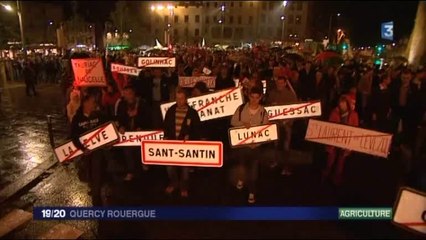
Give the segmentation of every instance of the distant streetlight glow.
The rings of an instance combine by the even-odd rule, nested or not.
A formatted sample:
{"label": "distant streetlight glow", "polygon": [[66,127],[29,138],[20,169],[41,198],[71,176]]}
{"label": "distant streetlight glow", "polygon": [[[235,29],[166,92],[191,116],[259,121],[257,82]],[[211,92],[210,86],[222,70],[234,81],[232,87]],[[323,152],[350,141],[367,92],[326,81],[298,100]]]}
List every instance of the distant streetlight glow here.
{"label": "distant streetlight glow", "polygon": [[151,11],[155,11],[156,8],[153,4],[151,7]]}
{"label": "distant streetlight glow", "polygon": [[168,5],[167,8],[168,10],[172,10],[174,7],[172,5]]}
{"label": "distant streetlight glow", "polygon": [[288,2],[289,1],[283,1],[283,6],[286,7]]}
{"label": "distant streetlight glow", "polygon": [[225,6],[223,5],[222,4],[221,9],[222,12],[225,11]]}
{"label": "distant streetlight glow", "polygon": [[286,18],[283,16],[281,16],[280,19],[283,20]]}
{"label": "distant streetlight glow", "polygon": [[222,20],[219,20],[218,23],[221,24],[222,22]]}
{"label": "distant streetlight glow", "polygon": [[130,28],[129,33],[132,33],[133,30],[131,29]]}
{"label": "distant streetlight glow", "polygon": [[162,5],[157,5],[157,10],[161,10],[160,11],[164,9],[164,6]]}
{"label": "distant streetlight glow", "polygon": [[339,18],[341,14],[339,13],[337,13],[337,15]]}
{"label": "distant streetlight glow", "polygon": [[53,25],[53,21],[49,21],[49,25]]}
{"label": "distant streetlight glow", "polygon": [[90,30],[92,27],[92,25],[89,25]]}
{"label": "distant streetlight glow", "polygon": [[0,4],[8,11],[13,11],[13,8],[9,5]]}
{"label": "distant streetlight glow", "polygon": [[171,25],[169,22],[167,25],[170,29]]}

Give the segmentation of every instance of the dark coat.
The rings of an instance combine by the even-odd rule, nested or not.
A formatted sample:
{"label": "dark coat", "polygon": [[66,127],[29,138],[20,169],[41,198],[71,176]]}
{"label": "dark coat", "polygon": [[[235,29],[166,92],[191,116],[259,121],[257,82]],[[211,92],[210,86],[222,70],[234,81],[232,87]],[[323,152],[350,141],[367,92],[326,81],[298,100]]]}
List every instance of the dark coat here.
{"label": "dark coat", "polygon": [[79,138],[82,134],[94,129],[108,121],[108,118],[103,114],[99,111],[96,111],[92,113],[89,117],[87,117],[83,114],[82,107],[80,107],[76,114],[74,116],[71,122],[71,135],[72,141],[77,148],[81,150],[85,149],[84,145],[80,142]]}
{"label": "dark coat", "polygon": [[164,131],[164,139],[173,140],[184,140],[185,136],[188,135],[190,140],[198,140],[200,137],[200,119],[197,111],[192,108],[188,105],[188,110],[184,120],[182,124],[180,135],[176,139],[176,127],[175,123],[176,119],[176,111],[177,105],[175,104],[168,109],[165,117],[163,129]]}
{"label": "dark coat", "polygon": [[[131,117],[127,114],[128,106],[127,102],[123,100],[119,103],[117,111],[117,118],[119,125],[119,127],[124,127],[125,131],[136,131],[139,127],[139,129],[144,130],[151,129],[152,125],[151,122],[152,124],[151,112],[148,106],[144,101],[140,100],[139,99],[138,108],[138,112],[136,116],[135,117]],[[134,123],[134,128],[131,128],[130,124],[133,119]]]}
{"label": "dark coat", "polygon": [[[141,85],[142,89],[142,96],[150,105],[153,101],[153,87],[154,89],[153,76],[149,78],[144,80]],[[161,102],[166,102],[170,100],[169,82],[169,78],[162,76],[160,84],[161,92]]]}

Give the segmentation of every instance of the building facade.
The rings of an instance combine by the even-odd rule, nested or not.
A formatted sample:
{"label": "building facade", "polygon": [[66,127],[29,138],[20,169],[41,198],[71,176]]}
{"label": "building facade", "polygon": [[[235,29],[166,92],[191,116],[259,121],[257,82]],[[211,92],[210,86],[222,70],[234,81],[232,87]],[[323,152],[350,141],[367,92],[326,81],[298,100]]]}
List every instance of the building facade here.
{"label": "building facade", "polygon": [[27,44],[56,43],[56,30],[59,25],[63,21],[64,17],[63,7],[60,5],[43,2],[21,1],[22,11],[21,9],[22,14],[23,28],[25,35],[25,39]]}
{"label": "building facade", "polygon": [[165,43],[171,42],[186,43],[191,44],[201,42],[203,37],[208,44],[231,44],[238,45],[242,42],[250,42],[262,40],[269,41],[283,40],[286,41],[302,41],[310,37],[309,25],[311,20],[310,13],[312,10],[312,3],[308,1],[209,1],[161,2],[150,2],[150,34],[152,38],[156,38]]}

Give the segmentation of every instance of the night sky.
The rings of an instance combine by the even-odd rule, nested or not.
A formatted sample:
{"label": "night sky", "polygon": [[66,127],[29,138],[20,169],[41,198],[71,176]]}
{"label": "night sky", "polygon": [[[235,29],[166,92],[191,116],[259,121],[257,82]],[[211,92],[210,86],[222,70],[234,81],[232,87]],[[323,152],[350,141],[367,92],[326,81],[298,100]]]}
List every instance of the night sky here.
{"label": "night sky", "polygon": [[[387,43],[381,39],[380,34],[381,22],[394,21],[394,36],[396,40],[409,36],[413,28],[418,1],[387,1],[383,2],[375,1],[316,1],[314,6],[315,16],[313,29],[323,32],[327,32],[330,14],[342,13],[338,19],[333,20],[333,28],[340,27],[346,31],[350,37],[353,44],[360,46],[372,45],[378,43]],[[78,1],[79,5],[79,12],[89,21],[99,21],[104,22],[108,17],[110,12],[114,10],[115,1]],[[71,1],[58,2],[56,4],[63,4],[66,8],[66,15],[71,15]]]}

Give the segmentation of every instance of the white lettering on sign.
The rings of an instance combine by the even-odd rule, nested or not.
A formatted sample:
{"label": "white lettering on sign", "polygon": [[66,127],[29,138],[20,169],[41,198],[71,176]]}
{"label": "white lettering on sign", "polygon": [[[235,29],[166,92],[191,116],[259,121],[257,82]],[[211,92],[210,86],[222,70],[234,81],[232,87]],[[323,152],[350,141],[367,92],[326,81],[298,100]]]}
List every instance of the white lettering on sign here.
{"label": "white lettering on sign", "polygon": [[404,187],[400,189],[399,195],[399,199],[397,201],[396,207],[394,210],[394,214],[392,222],[398,226],[414,231],[426,234],[426,193],[422,192],[409,188]]}
{"label": "white lettering on sign", "polygon": [[193,77],[181,77],[180,75],[179,80],[179,86],[182,87],[194,87],[197,82],[205,82],[208,88],[215,88],[216,78],[216,77],[207,76]]}
{"label": "white lettering on sign", "polygon": [[306,133],[305,140],[324,144],[355,151],[377,156],[387,158],[392,139],[392,135],[385,133],[339,124],[310,119]]}
{"label": "white lettering on sign", "polygon": [[106,86],[106,79],[103,68],[102,61],[99,57],[95,59],[71,59],[72,66],[75,78],[74,86]]}
{"label": "white lettering on sign", "polygon": [[270,121],[275,120],[285,119],[300,118],[313,117],[317,116],[321,116],[322,112],[321,111],[321,101],[315,102],[309,102],[277,106],[270,106],[264,107],[268,113],[269,119]]}
{"label": "white lettering on sign", "polygon": [[231,146],[236,146],[267,142],[272,141],[278,140],[278,129],[277,124],[266,124],[268,125],[263,125],[247,128],[243,127],[233,128],[229,129],[229,133],[230,141]]}
{"label": "white lettering on sign", "polygon": [[210,167],[221,167],[223,164],[223,146],[222,142],[210,141],[189,141],[167,140],[159,141],[145,140],[142,142],[141,155],[143,164],[160,165],[187,166]]}
{"label": "white lettering on sign", "polygon": [[141,69],[139,69],[135,67],[128,66],[117,64],[112,63],[111,66],[111,72],[118,72],[118,73],[130,75],[135,76],[139,76]]}
{"label": "white lettering on sign", "polygon": [[[238,107],[243,103],[243,97],[240,88],[232,88],[197,97],[189,98],[187,103],[198,112],[201,121],[203,121],[220,118],[233,115]],[[161,109],[164,120],[167,110],[176,102],[170,102],[161,105]]]}
{"label": "white lettering on sign", "polygon": [[139,57],[138,60],[138,67],[175,67],[176,65],[176,60],[173,56],[173,58],[165,57]]}
{"label": "white lettering on sign", "polygon": [[[113,123],[109,123],[101,126],[85,134],[79,138],[80,140],[87,149],[91,151],[101,147],[119,140],[119,135]],[[68,141],[68,142],[60,146],[55,148],[55,154],[59,162],[62,162],[70,160],[82,154],[83,152],[75,147],[72,141]]]}
{"label": "white lettering on sign", "polygon": [[128,132],[123,133],[125,134],[120,134],[119,139],[121,140],[115,144],[114,147],[135,146],[141,146],[142,141],[145,140],[162,140],[164,137],[164,133],[161,129],[161,131],[148,131]]}

